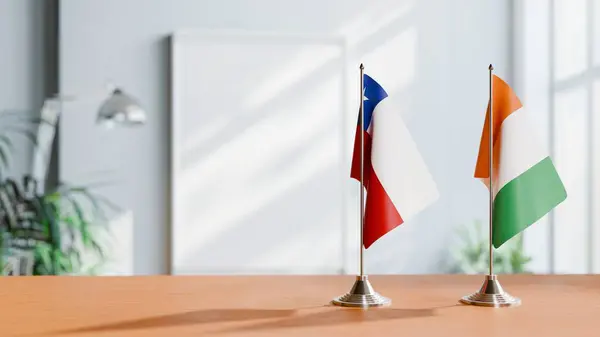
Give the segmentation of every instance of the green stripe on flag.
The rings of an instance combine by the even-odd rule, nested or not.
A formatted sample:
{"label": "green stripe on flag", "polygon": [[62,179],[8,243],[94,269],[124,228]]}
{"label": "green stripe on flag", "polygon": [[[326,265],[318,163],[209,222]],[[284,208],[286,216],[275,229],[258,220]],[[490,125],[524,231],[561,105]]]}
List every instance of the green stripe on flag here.
{"label": "green stripe on flag", "polygon": [[494,201],[493,228],[493,245],[497,248],[514,236],[534,223],[545,215],[556,206],[566,199],[566,191],[550,158],[547,157],[501,188]]}

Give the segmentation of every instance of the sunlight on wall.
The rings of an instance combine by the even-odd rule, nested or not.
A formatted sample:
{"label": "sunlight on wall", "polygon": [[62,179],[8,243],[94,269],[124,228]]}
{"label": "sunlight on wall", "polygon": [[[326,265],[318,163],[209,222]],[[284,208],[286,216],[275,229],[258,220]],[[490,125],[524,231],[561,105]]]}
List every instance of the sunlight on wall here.
{"label": "sunlight on wall", "polygon": [[[210,191],[209,196],[204,202],[198,203],[199,199],[193,198],[182,200],[182,206],[190,210],[193,214],[202,214],[201,219],[187,218],[195,223],[211,224],[203,226],[191,226],[185,241],[179,241],[177,249],[185,257],[197,247],[201,246],[239,223],[243,218],[264,207],[293,188],[304,183],[315,175],[336,164],[339,158],[337,145],[339,136],[335,126],[337,119],[335,115],[327,114],[323,117],[323,111],[338,111],[340,106],[333,106],[331,100],[321,100],[322,95],[338,95],[330,90],[339,85],[333,80],[316,82],[312,89],[321,94],[309,98],[284,114],[276,114],[260,122],[256,123],[232,140],[185,170],[181,178],[188,183],[180,188],[183,195],[192,195],[197,191]],[[222,177],[213,187],[207,177]],[[199,206],[203,211],[196,213]],[[289,168],[283,167],[287,164],[292,164]],[[231,205],[236,205],[234,210]]]}
{"label": "sunlight on wall", "polygon": [[357,17],[352,20],[348,20],[347,24],[338,29],[338,33],[347,37],[349,48],[356,47],[359,43],[363,42],[370,37],[378,33],[384,28],[409,15],[415,4],[415,0],[403,1],[392,0],[383,2],[373,2],[368,6],[364,6],[364,10]]}
{"label": "sunlight on wall", "polygon": [[555,80],[561,80],[581,73],[586,70],[587,54],[587,25],[586,4],[587,0],[554,0],[555,26],[556,26],[555,33],[555,42],[554,46],[555,62],[554,66],[555,70]]}
{"label": "sunlight on wall", "polygon": [[[549,71],[551,64],[549,49],[551,41],[549,26],[550,9],[546,1],[527,1],[515,3],[515,39],[513,43],[515,51],[514,63],[515,67],[514,71],[515,89],[525,108],[529,110],[535,117],[535,121],[542,145],[550,154],[550,144],[549,115],[551,104],[549,97],[550,91],[550,79],[552,75]],[[551,261],[549,248],[549,240],[551,228],[550,215],[546,215],[528,228],[523,235],[524,253],[533,259],[528,265],[529,271],[539,273],[549,273]]]}
{"label": "sunlight on wall", "polygon": [[[577,0],[556,0],[552,2],[540,1],[528,2],[529,10],[520,14],[526,36],[521,43],[528,47],[521,57],[531,64],[526,67],[522,67],[524,74],[516,73],[527,90],[524,103],[533,101],[537,108],[539,123],[547,135],[555,163],[567,190],[567,199],[552,212],[545,222],[526,232],[526,249],[533,257],[533,271],[539,273],[581,273],[600,272],[600,213],[597,208],[599,194],[598,175],[599,159],[595,154],[600,146],[598,131],[600,127],[596,100],[599,93],[594,84],[599,74],[594,65],[600,54],[596,41],[600,38],[600,30],[595,18],[600,17],[600,6],[597,1]],[[546,120],[554,122],[547,126]]]}
{"label": "sunlight on wall", "polygon": [[593,55],[593,64],[596,66],[600,65],[600,3],[597,1],[591,1],[592,7],[591,9],[588,9],[592,11],[592,19],[593,17],[592,24],[593,37],[592,41]]}
{"label": "sunlight on wall", "polygon": [[[181,145],[176,176],[178,194],[174,206],[179,215],[174,224],[174,273],[215,272],[237,273],[296,272],[353,274],[357,271],[358,243],[358,184],[348,174],[358,107],[358,79],[356,66],[363,61],[367,73],[381,83],[396,103],[420,149],[434,162],[445,155],[430,134],[449,136],[446,149],[466,152],[465,137],[456,136],[442,125],[452,119],[442,110],[447,106],[464,107],[455,120],[469,117],[469,122],[461,123],[460,131],[479,133],[481,122],[471,123],[474,110],[481,114],[477,100],[485,100],[484,80],[478,82],[480,72],[470,63],[494,55],[500,64],[506,65],[508,39],[504,31],[489,30],[499,40],[491,43],[479,32],[469,30],[487,20],[477,14],[490,8],[498,9],[497,23],[503,22],[507,14],[501,1],[483,5],[474,1],[460,24],[453,6],[441,0],[430,2],[440,10],[433,15],[420,2],[381,0],[367,6],[349,5],[336,21],[327,25],[327,32],[347,37],[347,53],[342,53],[337,42],[330,47],[318,42],[309,47],[291,42],[274,43],[270,52],[261,51],[253,42],[234,38],[196,43],[194,54],[180,57],[188,66],[178,73],[182,80],[174,83],[175,109],[186,115],[178,119],[182,130],[174,136]],[[406,272],[434,272],[440,269],[439,261],[446,248],[443,244],[452,232],[454,224],[461,223],[470,209],[446,198],[433,213],[426,214],[385,236],[367,255],[369,271],[375,273]],[[457,165],[441,175],[461,174],[471,183],[470,172]],[[460,190],[469,201],[471,194],[468,186]],[[430,116],[439,116],[437,125],[426,122]],[[346,59],[347,72],[341,73],[342,59]],[[423,239],[434,243],[424,250]],[[449,42],[466,34],[456,45]],[[467,57],[459,51],[465,48],[471,52]],[[463,185],[452,180],[447,186]],[[459,65],[446,68],[444,62]],[[453,164],[466,162],[463,156]]]}
{"label": "sunlight on wall", "polygon": [[[319,74],[325,64],[329,62],[337,62],[342,66],[344,65],[338,62],[343,56],[343,40],[332,38],[323,41],[323,45],[315,45],[298,52],[296,56],[284,63],[280,61],[270,72],[256,79],[256,88],[248,94],[243,106],[248,109],[256,109],[266,104],[281,93],[285,89],[293,86],[304,80],[308,74]],[[331,43],[338,44],[338,46],[332,46]],[[317,77],[316,81],[318,84],[319,80]],[[293,42],[293,37],[289,39]]]}
{"label": "sunlight on wall", "polygon": [[384,87],[389,94],[401,91],[411,84],[416,79],[418,40],[417,31],[415,27],[408,27],[408,28],[371,51],[364,56],[365,64],[369,67],[365,69]]}
{"label": "sunlight on wall", "polygon": [[103,269],[103,274],[108,275],[130,276],[134,274],[133,257],[133,237],[134,217],[132,211],[126,211],[111,220],[109,225],[110,235],[110,243],[108,243],[108,250],[110,253],[108,257],[108,261],[106,265]]}
{"label": "sunlight on wall", "polygon": [[[593,220],[592,235],[590,242],[592,245],[592,268],[591,273],[600,273],[600,249],[594,247],[600,247],[600,229],[597,225],[600,218],[600,178],[597,173],[600,172],[600,155],[593,155],[591,159],[592,160],[590,168],[593,173],[593,178],[589,185],[592,190],[591,216]],[[592,122],[593,130],[600,130],[600,101],[600,79],[598,79],[593,82],[592,91],[593,99]],[[600,132],[592,132],[592,149],[600,149]]]}
{"label": "sunlight on wall", "polygon": [[[329,214],[324,217],[321,222],[322,226],[314,226],[312,231],[307,231],[296,233],[292,231],[287,232],[287,235],[294,235],[290,240],[285,240],[274,246],[271,250],[262,252],[250,263],[245,267],[249,270],[253,268],[256,270],[265,269],[286,272],[285,266],[293,264],[297,274],[314,274],[316,269],[326,271],[331,268],[329,261],[339,261],[341,258],[340,245],[340,234],[338,231],[326,230],[327,225],[340,222],[338,214]],[[342,267],[340,264],[336,271],[340,272]],[[272,237],[273,241],[279,238]],[[307,246],[313,248],[307,250]],[[240,272],[247,271],[242,269]]]}
{"label": "sunlight on wall", "polygon": [[555,267],[557,273],[586,273],[588,265],[588,243],[585,239],[588,235],[588,191],[589,185],[588,174],[589,160],[587,155],[589,145],[587,141],[587,94],[584,87],[574,90],[555,94],[555,126],[554,144],[555,152],[554,161],[568,194],[567,199],[555,209],[555,243],[556,256]]}
{"label": "sunlight on wall", "polygon": [[[338,273],[342,265],[341,241],[342,235],[342,202],[340,169],[343,116],[343,45],[338,41],[266,39],[240,36],[227,41],[193,44],[176,59],[186,71],[176,72],[175,95],[179,142],[184,150],[174,149],[177,161],[175,177],[174,269],[175,273],[281,273]],[[206,131],[210,136],[198,137]],[[222,56],[231,61],[223,63]]]}

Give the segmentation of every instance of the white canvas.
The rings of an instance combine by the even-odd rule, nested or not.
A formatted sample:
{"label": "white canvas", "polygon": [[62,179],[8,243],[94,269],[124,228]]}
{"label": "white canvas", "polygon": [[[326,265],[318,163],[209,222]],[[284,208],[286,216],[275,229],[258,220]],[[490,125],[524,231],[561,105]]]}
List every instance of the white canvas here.
{"label": "white canvas", "polygon": [[353,224],[347,219],[357,207],[348,206],[348,189],[354,186],[349,178],[352,132],[357,109],[348,110],[344,41],[338,38],[315,36],[276,35],[232,32],[193,32],[175,34],[172,39],[172,119],[171,150],[172,274],[325,274],[342,273],[347,262],[347,228]]}

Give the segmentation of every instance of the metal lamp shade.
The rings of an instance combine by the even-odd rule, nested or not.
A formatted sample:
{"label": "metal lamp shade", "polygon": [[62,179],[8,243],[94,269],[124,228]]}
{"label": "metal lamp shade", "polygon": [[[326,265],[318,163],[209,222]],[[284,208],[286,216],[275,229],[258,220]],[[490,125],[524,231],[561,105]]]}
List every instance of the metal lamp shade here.
{"label": "metal lamp shade", "polygon": [[97,122],[106,126],[111,127],[116,125],[121,126],[137,126],[145,124],[146,120],[146,114],[136,100],[119,89],[115,89],[111,94],[101,105],[98,112]]}

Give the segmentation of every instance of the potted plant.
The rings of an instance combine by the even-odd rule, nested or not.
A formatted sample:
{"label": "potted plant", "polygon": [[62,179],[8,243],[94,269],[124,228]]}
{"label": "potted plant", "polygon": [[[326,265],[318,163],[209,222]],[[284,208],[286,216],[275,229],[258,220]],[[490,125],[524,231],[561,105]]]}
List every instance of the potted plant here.
{"label": "potted plant", "polygon": [[[489,239],[487,231],[483,231],[488,227],[476,220],[471,226],[461,227],[458,232],[460,245],[451,252],[454,260],[450,268],[450,272],[455,273],[464,273],[468,274],[485,273],[489,272]],[[530,273],[526,266],[532,259],[524,253],[523,240],[522,232],[499,248],[494,250],[493,255],[493,259],[494,272],[497,274]]]}
{"label": "potted plant", "polygon": [[[106,260],[106,255],[104,251],[105,241],[110,235],[107,225],[109,211],[119,211],[118,207],[105,198],[92,192],[90,186],[74,186],[62,183],[47,192],[39,192],[37,180],[26,174],[19,182],[6,176],[14,150],[12,134],[22,136],[37,144],[35,133],[29,128],[43,122],[42,120],[19,117],[23,114],[6,113],[0,115],[0,236],[2,274],[60,275],[95,274]],[[86,264],[86,261],[94,261],[93,265]]]}

